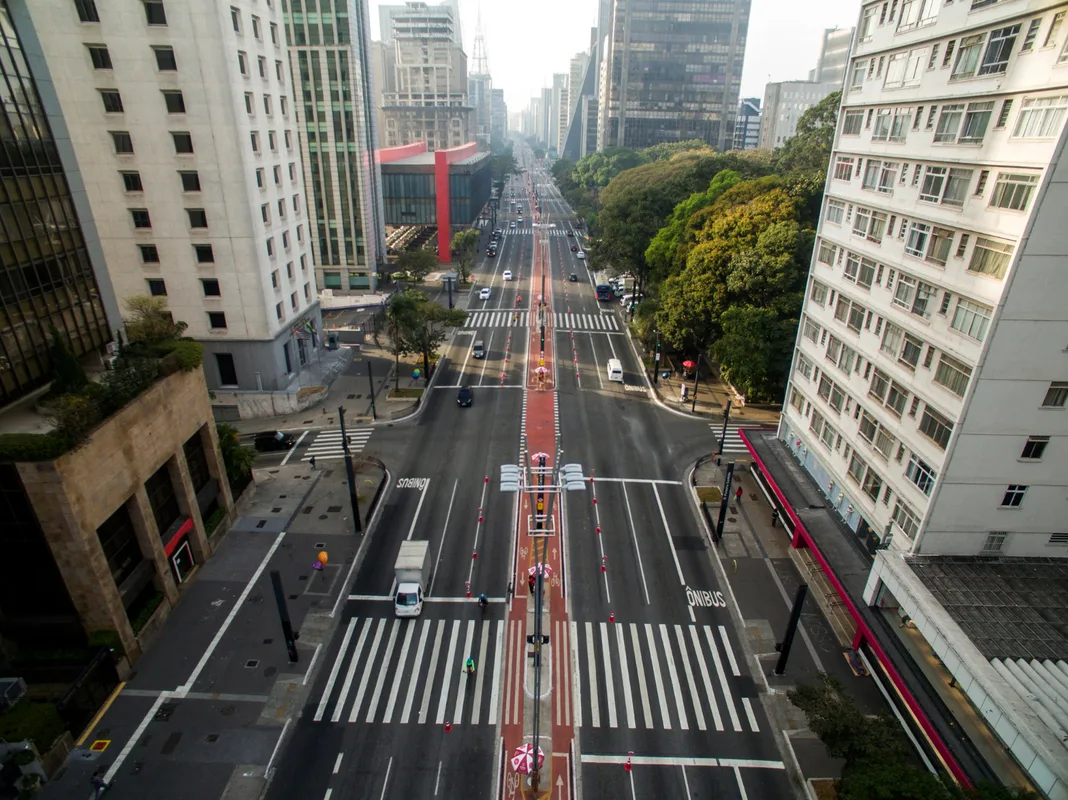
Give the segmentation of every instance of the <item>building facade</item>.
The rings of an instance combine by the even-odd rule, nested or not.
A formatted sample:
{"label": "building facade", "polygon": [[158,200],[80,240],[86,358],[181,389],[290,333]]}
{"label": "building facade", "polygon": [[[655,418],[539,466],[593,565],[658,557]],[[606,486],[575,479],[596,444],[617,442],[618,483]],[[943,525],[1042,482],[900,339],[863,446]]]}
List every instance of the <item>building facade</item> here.
{"label": "building facade", "polygon": [[503,147],[509,131],[509,125],[508,108],[504,98],[504,89],[493,88],[491,98],[491,143],[494,148]]}
{"label": "building facade", "polygon": [[836,29],[826,29],[821,40],[820,49],[816,67],[810,75],[810,81],[817,83],[829,83],[841,85],[844,81],[854,29]]}
{"label": "building facade", "polygon": [[766,84],[761,113],[759,147],[765,149],[773,149],[781,146],[795,134],[798,121],[803,113],[840,88],[840,84],[830,83],[821,84],[804,81],[790,81]]}
{"label": "building facade", "polygon": [[489,149],[492,133],[492,80],[489,74],[469,74],[468,79],[468,101],[472,109],[471,117],[472,131],[472,137],[484,151]]}
{"label": "building facade", "polygon": [[80,172],[112,286],[118,298],[147,294],[165,297],[175,318],[188,323],[188,334],[204,345],[208,386],[258,391],[286,390],[316,345],[321,327],[294,105],[297,101],[289,71],[281,4],[263,6],[253,0],[238,0],[224,6],[205,0],[178,3],[149,0],[123,12],[111,5],[61,0],[17,0],[10,5],[20,37],[40,55],[29,63],[54,85],[54,96],[42,96],[48,116],[63,120],[70,135],[69,168]]}
{"label": "building facade", "polygon": [[304,182],[311,190],[309,206],[312,250],[317,286],[342,293],[374,290],[379,265],[385,262],[385,244],[380,171],[373,157],[377,139],[377,117],[371,80],[374,72],[366,1],[358,0],[313,14],[290,9],[284,15],[290,70],[298,84],[302,101],[295,105]]}
{"label": "building facade", "polygon": [[[1061,3],[872,3],[863,4],[853,45],[779,439],[807,472],[843,525],[873,556],[864,599],[871,608],[892,609],[921,633],[944,673],[937,680],[957,687],[1033,785],[1049,797],[1068,797],[1068,781],[1062,727],[1053,721],[1066,693],[1044,677],[1046,665],[1066,659],[1065,636],[1051,632],[1047,608],[1063,609],[1039,576],[1062,568],[1068,549],[1063,503],[1068,489],[1068,277],[1064,206],[1068,193],[1068,5]],[[964,608],[941,586],[972,593]],[[1012,596],[983,596],[988,586]],[[964,586],[950,576],[976,575]]]}
{"label": "building facade", "polygon": [[381,139],[382,147],[393,147],[424,142],[433,150],[457,147],[472,139],[472,109],[468,102],[467,57],[458,41],[459,21],[450,5],[431,6],[422,2],[409,2],[402,9],[390,13],[393,74],[382,90],[382,106],[385,129]]}
{"label": "building facade", "polygon": [[759,148],[761,121],[761,98],[743,98],[739,103],[738,113],[735,124],[733,150],[747,150]]}
{"label": "building facade", "polygon": [[610,14],[603,14],[602,35],[605,41],[600,85],[598,149],[616,146],[642,148],[661,143],[699,139],[724,151],[732,145],[751,0],[613,0]]}

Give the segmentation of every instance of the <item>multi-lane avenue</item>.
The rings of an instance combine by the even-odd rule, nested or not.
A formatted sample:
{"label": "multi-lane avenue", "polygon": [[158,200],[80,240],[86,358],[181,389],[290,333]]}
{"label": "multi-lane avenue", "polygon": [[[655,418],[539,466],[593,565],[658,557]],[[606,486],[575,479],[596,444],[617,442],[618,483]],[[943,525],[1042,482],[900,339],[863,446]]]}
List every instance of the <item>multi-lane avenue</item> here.
{"label": "multi-lane avenue", "polygon": [[[523,577],[531,550],[525,497],[500,491],[500,465],[519,463],[524,442],[583,469],[585,489],[559,495],[545,557],[554,572],[546,583],[547,621],[541,728],[551,748],[546,767],[554,797],[786,798],[792,791],[734,626],[688,486],[688,472],[697,458],[718,448],[708,423],[669,411],[653,400],[618,303],[595,300],[596,277],[570,245],[585,246],[571,211],[527,152],[527,173],[510,179],[502,195],[498,224],[503,231],[497,256],[487,258],[484,234],[464,325],[453,331],[420,413],[413,421],[353,428],[353,443],[378,454],[389,468],[391,484],[329,646],[324,648],[308,701],[278,760],[270,798],[411,797],[473,798],[518,797],[525,780],[508,763],[516,743],[529,740],[532,710],[529,594]],[[393,617],[393,561],[405,540],[427,540],[432,563],[424,614],[414,620]],[[295,457],[332,458],[341,448],[325,431],[308,437]],[[455,396],[462,385],[474,391],[472,407],[459,408]],[[623,363],[623,383],[607,379],[608,359]],[[467,656],[478,663],[474,676],[461,672]],[[473,599],[484,592],[491,602],[483,614]],[[473,357],[474,343],[481,343],[486,357]]]}

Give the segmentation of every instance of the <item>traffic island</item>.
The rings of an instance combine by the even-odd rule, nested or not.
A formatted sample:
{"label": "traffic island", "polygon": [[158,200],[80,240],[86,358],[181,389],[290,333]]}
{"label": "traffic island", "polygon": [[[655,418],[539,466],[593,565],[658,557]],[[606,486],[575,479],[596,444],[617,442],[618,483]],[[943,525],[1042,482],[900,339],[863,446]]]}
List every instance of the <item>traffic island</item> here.
{"label": "traffic island", "polygon": [[[538,639],[536,621],[538,603],[531,601],[528,605],[526,625],[527,640],[524,680],[524,717],[523,744],[535,745],[535,708],[537,712],[538,737],[534,753],[545,753],[546,757],[539,771],[538,780],[539,788],[535,792],[529,773],[523,782],[523,796],[531,800],[549,795],[552,784],[552,760],[549,756],[552,752],[552,707],[551,703],[552,683],[552,642],[544,643]],[[546,584],[540,605],[541,631],[551,630],[550,593]]]}

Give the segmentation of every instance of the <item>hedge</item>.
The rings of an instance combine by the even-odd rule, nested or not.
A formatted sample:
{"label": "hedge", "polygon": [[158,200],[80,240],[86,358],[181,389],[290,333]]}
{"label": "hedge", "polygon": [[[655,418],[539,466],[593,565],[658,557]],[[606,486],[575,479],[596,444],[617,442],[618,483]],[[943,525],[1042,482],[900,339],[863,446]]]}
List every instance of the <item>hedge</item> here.
{"label": "hedge", "polygon": [[38,461],[51,460],[59,457],[68,451],[71,447],[71,443],[68,438],[56,431],[43,434],[19,433],[0,434],[0,460],[21,461]]}
{"label": "hedge", "polygon": [[47,751],[55,740],[66,730],[66,726],[62,720],[55,705],[49,702],[35,702],[24,698],[0,714],[0,739],[9,742],[32,741],[41,752]]}
{"label": "hedge", "polygon": [[162,602],[165,596],[160,592],[157,592],[154,596],[147,601],[140,609],[135,618],[130,620],[131,626],[135,634],[139,634],[151,618],[153,614]]}

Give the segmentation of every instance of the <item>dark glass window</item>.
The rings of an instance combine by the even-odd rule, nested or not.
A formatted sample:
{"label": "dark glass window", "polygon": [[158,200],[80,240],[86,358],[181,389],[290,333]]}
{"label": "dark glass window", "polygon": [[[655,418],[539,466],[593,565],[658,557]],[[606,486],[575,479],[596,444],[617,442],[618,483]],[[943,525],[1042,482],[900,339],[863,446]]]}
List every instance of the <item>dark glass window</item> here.
{"label": "dark glass window", "polygon": [[173,132],[171,133],[174,144],[175,150],[177,154],[191,154],[194,152],[191,134],[187,132]]}
{"label": "dark glass window", "polygon": [[167,293],[164,279],[147,279],[147,283],[150,296],[166,296]]}
{"label": "dark glass window", "polygon": [[221,292],[219,282],[217,279],[202,279],[203,292],[205,297],[217,297],[221,296]]}
{"label": "dark glass window", "polygon": [[161,538],[165,536],[170,528],[180,518],[181,514],[167,465],[165,464],[145,482],[145,488]]}
{"label": "dark glass window", "polygon": [[189,208],[186,209],[190,225],[193,228],[207,228],[208,226],[205,210],[201,208]]}
{"label": "dark glass window", "polygon": [[150,25],[166,25],[167,23],[163,0],[143,0],[146,16],[146,22]]}
{"label": "dark glass window", "polygon": [[101,90],[100,92],[104,107],[106,113],[122,113],[124,110],[120,93],[116,90]]}
{"label": "dark glass window", "polygon": [[174,53],[173,48],[166,46],[157,46],[153,48],[157,64],[157,68],[161,71],[177,71],[177,66],[176,59]]}
{"label": "dark glass window", "polygon": [[194,246],[196,257],[198,263],[214,263],[213,248],[211,244],[195,244]]}
{"label": "dark glass window", "polygon": [[142,261],[144,263],[160,263],[160,259],[157,246],[153,244],[149,244],[145,245],[139,245]]}
{"label": "dark glass window", "polygon": [[213,329],[226,329],[227,326],[224,312],[208,312],[209,327]]}
{"label": "dark glass window", "polygon": [[151,228],[150,216],[147,209],[130,209],[132,220],[135,228]]}
{"label": "dark glass window", "polygon": [[113,580],[119,586],[129,577],[140,563],[144,560],[127,507],[124,504],[100,526],[96,532],[108,563]]}
{"label": "dark glass window", "polygon": [[121,131],[112,131],[111,134],[116,154],[134,154],[134,149],[132,139],[129,132]]}
{"label": "dark glass window", "polygon": [[130,192],[139,192],[143,191],[143,186],[139,172],[133,171],[121,173],[123,179],[125,191]]}
{"label": "dark glass window", "polygon": [[162,91],[168,113],[174,114],[185,113],[186,109],[183,96],[181,91],[173,90]]}
{"label": "dark glass window", "polygon": [[234,359],[231,353],[216,353],[215,355],[220,377],[220,384],[223,386],[239,386]]}
{"label": "dark glass window", "polygon": [[86,45],[91,59],[92,64],[95,69],[112,69],[112,62],[106,45]]}
{"label": "dark glass window", "polygon": [[95,4],[95,0],[73,0],[79,17],[81,22],[99,22],[99,15]]}
{"label": "dark glass window", "polygon": [[180,174],[183,190],[186,192],[197,192],[201,191],[201,187],[197,171],[183,171],[178,174]]}
{"label": "dark glass window", "polygon": [[187,464],[192,485],[195,491],[199,491],[212,480],[202,442],[199,430],[185,442],[183,449]]}

